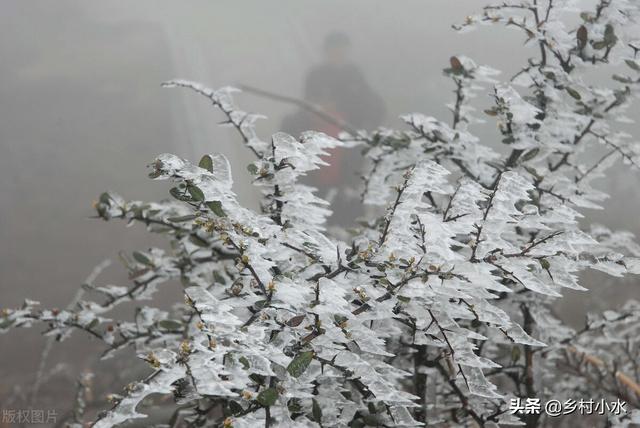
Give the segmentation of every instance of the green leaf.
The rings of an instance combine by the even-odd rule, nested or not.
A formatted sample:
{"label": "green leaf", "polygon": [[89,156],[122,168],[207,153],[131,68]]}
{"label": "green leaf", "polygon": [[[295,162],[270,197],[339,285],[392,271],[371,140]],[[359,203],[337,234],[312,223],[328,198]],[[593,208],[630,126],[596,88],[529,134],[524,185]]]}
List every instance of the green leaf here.
{"label": "green leaf", "polygon": [[454,74],[460,74],[464,72],[465,71],[463,66],[460,60],[456,56],[452,56],[451,58],[450,56],[450,62],[451,70],[452,70]]}
{"label": "green leaf", "polygon": [[196,245],[203,248],[207,248],[209,247],[209,243],[205,240],[196,235],[193,234],[189,236],[189,241],[195,245]]}
{"label": "green leaf", "polygon": [[203,192],[197,187],[193,185],[188,185],[187,189],[193,200],[198,201],[200,202],[205,200],[205,197]]}
{"label": "green leaf", "polygon": [[238,414],[244,410],[244,409],[238,402],[231,400],[228,404],[228,409],[232,416]]}
{"label": "green leaf", "polygon": [[178,321],[169,319],[165,319],[158,322],[158,326],[166,330],[170,330],[173,331],[181,329],[184,326]]}
{"label": "green leaf", "polygon": [[276,401],[279,394],[275,388],[269,388],[260,392],[257,396],[256,401],[263,406],[266,407],[272,406]]}
{"label": "green leaf", "polygon": [[375,415],[369,414],[365,414],[362,418],[366,426],[376,427],[380,426],[380,422],[379,418]]}
{"label": "green leaf", "polygon": [[339,314],[335,314],[334,317],[334,321],[335,321],[337,325],[339,325],[343,323],[348,321],[348,318],[344,316]]}
{"label": "green leaf", "polygon": [[535,178],[539,180],[543,179],[542,178],[534,168],[525,165],[524,168],[525,170]]}
{"label": "green leaf", "polygon": [[543,269],[548,270],[550,267],[550,262],[546,259],[542,258],[538,260],[540,264]]}
{"label": "green leaf", "polygon": [[578,29],[577,34],[577,39],[579,48],[581,49],[585,47],[587,43],[588,39],[588,33],[587,28],[583,25]]}
{"label": "green leaf", "polygon": [[355,419],[350,423],[350,427],[353,428],[361,428],[365,427],[365,424],[362,418],[358,418],[360,419]]}
{"label": "green leaf", "polygon": [[264,385],[265,383],[265,377],[257,374],[255,373],[251,373],[249,376],[249,377],[252,381],[258,385]]}
{"label": "green leaf", "polygon": [[599,41],[592,44],[592,47],[597,50],[601,50],[607,47],[607,43],[604,41]]}
{"label": "green leaf", "polygon": [[142,253],[138,251],[134,251],[132,255],[135,260],[140,263],[146,265],[151,266],[152,264],[151,260],[143,253]]}
{"label": "green leaf", "polygon": [[227,215],[223,209],[220,201],[213,201],[205,203],[207,206],[216,216],[221,217],[226,217]]}
{"label": "green leaf", "polygon": [[613,79],[621,83],[628,84],[632,83],[634,81],[628,77],[616,74],[615,73],[612,77]]}
{"label": "green leaf", "polygon": [[224,285],[226,284],[226,280],[225,279],[219,272],[215,271],[213,271],[213,279],[215,283],[218,283]]}
{"label": "green leaf", "polygon": [[318,423],[320,424],[322,419],[322,410],[316,399],[312,399],[312,412],[313,420]]}
{"label": "green leaf", "polygon": [[211,156],[209,155],[204,155],[201,159],[199,163],[199,167],[208,170],[209,172],[213,172],[213,161]]}
{"label": "green leaf", "polygon": [[304,315],[298,315],[291,318],[287,321],[286,320],[286,325],[292,327],[296,327],[300,325],[302,323],[306,316]]}
{"label": "green leaf", "polygon": [[605,42],[607,46],[614,46],[617,41],[617,36],[615,35],[615,31],[613,26],[611,24],[607,24],[605,28],[604,38],[604,42]]}
{"label": "green leaf", "polygon": [[628,59],[626,59],[625,62],[630,68],[636,71],[640,71],[640,66],[636,61]]}
{"label": "green leaf", "polygon": [[540,149],[538,148],[534,148],[526,152],[522,157],[522,161],[528,161],[534,158],[539,153]]}
{"label": "green leaf", "polygon": [[568,94],[572,97],[577,100],[581,100],[581,96],[579,92],[572,88],[568,87],[567,86],[566,90]]}
{"label": "green leaf", "polygon": [[190,201],[191,199],[182,192],[179,188],[175,187],[174,187],[169,190],[169,191],[172,196],[176,199],[177,199],[181,201]]}
{"label": "green leaf", "polygon": [[257,174],[259,170],[257,166],[254,164],[252,163],[247,166],[247,170],[253,175],[257,175]]}
{"label": "green leaf", "polygon": [[250,364],[247,358],[243,356],[242,355],[239,359],[239,362],[243,365],[244,369],[249,369],[251,365]]}
{"label": "green leaf", "polygon": [[513,346],[511,352],[511,356],[512,362],[516,363],[517,362],[519,361],[521,355],[521,351],[519,346]]}
{"label": "green leaf", "polygon": [[1,322],[0,323],[0,331],[9,327],[13,324],[15,320],[13,319],[6,319]]}
{"label": "green leaf", "polygon": [[109,193],[105,192],[99,196],[99,202],[103,203],[104,204],[109,204],[111,199]]}
{"label": "green leaf", "polygon": [[300,352],[287,366],[287,370],[290,375],[296,378],[300,377],[305,371],[313,359],[314,353],[313,351]]}
{"label": "green leaf", "polygon": [[300,413],[302,409],[302,407],[300,404],[300,400],[296,398],[293,398],[288,401],[287,406],[288,409],[291,415],[292,414]]}

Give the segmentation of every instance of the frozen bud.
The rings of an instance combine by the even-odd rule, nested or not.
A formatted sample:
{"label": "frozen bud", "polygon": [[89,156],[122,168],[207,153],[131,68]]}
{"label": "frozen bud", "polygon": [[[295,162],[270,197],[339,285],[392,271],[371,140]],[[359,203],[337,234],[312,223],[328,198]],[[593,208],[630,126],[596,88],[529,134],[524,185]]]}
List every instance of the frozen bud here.
{"label": "frozen bud", "polygon": [[368,299],[368,297],[365,291],[362,287],[357,287],[352,290],[363,300],[363,301]]}
{"label": "frozen bud", "polygon": [[180,349],[180,353],[183,355],[189,355],[191,352],[192,348],[191,347],[191,343],[187,340],[185,340],[181,342]]}
{"label": "frozen bud", "polygon": [[159,360],[155,355],[153,352],[149,352],[146,357],[146,361],[154,368],[156,369],[160,368],[161,364]]}
{"label": "frozen bud", "polygon": [[108,394],[106,397],[107,401],[112,404],[116,404],[120,402],[122,400],[122,396],[121,396],[117,394]]}
{"label": "frozen bud", "polygon": [[232,285],[231,289],[231,293],[236,296],[238,296],[241,292],[243,288],[243,284],[240,282],[236,282]]}

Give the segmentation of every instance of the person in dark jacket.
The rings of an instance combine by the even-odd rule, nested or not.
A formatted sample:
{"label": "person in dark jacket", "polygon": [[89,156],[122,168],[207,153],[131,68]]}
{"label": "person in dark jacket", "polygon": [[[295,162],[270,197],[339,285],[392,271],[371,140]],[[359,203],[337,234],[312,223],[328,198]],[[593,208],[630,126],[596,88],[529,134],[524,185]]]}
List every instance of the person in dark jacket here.
{"label": "person in dark jacket", "polygon": [[[350,41],[346,34],[337,32],[329,34],[325,39],[323,61],[311,69],[306,76],[304,90],[304,101],[319,106],[322,110],[336,120],[330,121],[309,110],[301,109],[284,118],[281,129],[297,137],[302,132],[308,130],[320,131],[336,138],[343,129],[338,124],[343,121],[356,129],[374,129],[382,124],[385,114],[385,105],[383,100],[369,85],[359,67],[349,60]],[[358,175],[361,159],[358,149],[347,149],[339,148],[333,150],[327,160],[331,165],[309,175],[308,183],[320,189],[320,196],[328,197],[327,192],[334,193],[332,207],[334,213],[331,222],[343,224],[352,221],[360,212],[354,208],[360,205],[351,202],[344,189],[356,187],[359,182]]]}

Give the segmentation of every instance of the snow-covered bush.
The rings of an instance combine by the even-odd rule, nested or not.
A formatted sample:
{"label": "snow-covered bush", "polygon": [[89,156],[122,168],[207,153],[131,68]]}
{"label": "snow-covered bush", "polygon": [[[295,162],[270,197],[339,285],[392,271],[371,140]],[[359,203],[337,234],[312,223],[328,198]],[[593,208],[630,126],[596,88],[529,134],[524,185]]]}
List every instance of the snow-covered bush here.
{"label": "snow-covered bush", "polygon": [[[254,130],[256,116],[239,110],[232,101],[232,88],[212,90],[190,81],[169,81],[164,86],[188,88],[209,99],[256,157],[247,169],[263,193],[260,213],[241,206],[234,195],[229,161],[221,154],[204,155],[198,164],[164,153],[151,164],[151,179],[171,181],[171,200],[159,202],[126,201],[114,193],[103,193],[95,205],[99,217],[143,224],[151,232],[167,236],[170,250],[153,249],[134,253],[126,260],[131,286],[90,286],[96,300],[83,300],[69,311],[40,310],[35,302],[3,311],[0,328],[48,324],[48,333],[62,339],[78,328],[106,344],[106,356],[130,346],[149,364],[150,375],[132,382],[123,393],[112,395],[113,407],[99,416],[95,427],[107,427],[143,417],[149,395],[173,395],[175,411],[167,425],[243,427],[270,426],[489,426],[524,423],[531,427],[549,423],[547,415],[512,413],[511,399],[541,399],[618,398],[627,402],[627,413],[609,416],[610,423],[629,425],[640,407],[639,366],[640,304],[631,302],[620,309],[589,318],[583,330],[574,331],[552,316],[552,305],[565,288],[582,290],[578,274],[590,268],[616,276],[640,272],[640,249],[628,233],[612,231],[603,226],[581,227],[581,210],[601,207],[607,196],[593,185],[618,158],[633,167],[640,163],[640,151],[630,135],[615,128],[640,88],[639,44],[626,35],[640,11],[636,0],[600,0],[591,11],[575,9],[571,0],[524,0],[487,7],[481,15],[468,17],[457,29],[463,32],[481,24],[501,24],[523,31],[535,54],[515,77],[499,82],[499,72],[462,56],[453,56],[444,72],[455,86],[452,124],[420,114],[405,115],[406,129],[343,134],[339,140],[310,130],[297,138],[280,132],[264,140]],[[354,230],[344,231],[342,240],[325,231],[330,207],[299,179],[324,164],[323,155],[334,146],[361,147],[364,159],[362,202],[372,207]],[[121,302],[149,300],[158,286],[170,280],[183,284],[185,299],[169,312],[140,305],[132,322],[112,319],[108,313]],[[479,141],[470,130],[482,121],[496,122],[502,139],[501,152]],[[616,72],[605,88],[588,83],[592,68]],[[483,93],[491,93],[492,106],[479,114],[469,103]]]}

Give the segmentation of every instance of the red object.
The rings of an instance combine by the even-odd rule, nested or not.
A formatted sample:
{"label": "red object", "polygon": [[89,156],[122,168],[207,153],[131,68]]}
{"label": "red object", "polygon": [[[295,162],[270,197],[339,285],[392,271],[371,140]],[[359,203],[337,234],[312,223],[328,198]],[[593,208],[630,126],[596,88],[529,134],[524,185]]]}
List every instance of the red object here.
{"label": "red object", "polygon": [[[344,149],[339,147],[328,150],[329,155],[322,158],[330,165],[321,168],[318,172],[314,174],[314,182],[323,186],[334,186],[340,183],[342,179],[343,167]],[[336,138],[343,129],[335,124],[322,120],[322,122],[315,128],[328,135]],[[336,112],[329,112],[333,118],[341,119],[341,115]]]}

